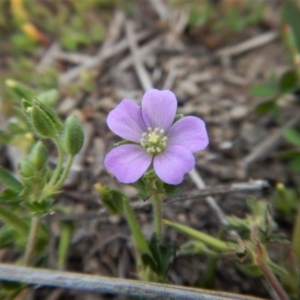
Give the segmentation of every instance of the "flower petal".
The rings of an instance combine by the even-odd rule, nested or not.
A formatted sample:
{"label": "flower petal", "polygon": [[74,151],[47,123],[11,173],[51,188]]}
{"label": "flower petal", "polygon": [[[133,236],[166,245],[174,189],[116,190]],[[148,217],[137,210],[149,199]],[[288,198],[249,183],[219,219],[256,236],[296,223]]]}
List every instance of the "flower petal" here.
{"label": "flower petal", "polygon": [[200,118],[189,116],[181,119],[174,123],[168,132],[167,137],[168,135],[168,145],[170,146],[179,145],[184,147],[188,149],[192,152],[196,152],[202,150],[207,146],[209,141],[205,125],[205,124]]}
{"label": "flower petal", "polygon": [[153,129],[158,127],[167,131],[173,123],[175,117],[177,106],[177,101],[175,95],[171,91],[167,90],[160,91],[156,89],[147,90],[143,97],[142,102],[142,113],[144,121],[147,127],[151,127]]}
{"label": "flower petal", "polygon": [[195,159],[192,153],[187,148],[180,146],[170,146],[162,154],[155,156],[153,163],[154,169],[157,175],[160,179],[166,183],[175,185],[180,184],[183,180],[184,174],[192,170],[195,164]]}
{"label": "flower petal", "polygon": [[137,181],[146,171],[150,165],[152,160],[152,156],[147,153],[144,148],[138,145],[126,144],[117,147],[111,150],[105,157],[104,164],[107,169],[114,174],[118,181],[125,183],[132,183]]}
{"label": "flower petal", "polygon": [[143,120],[142,116],[141,109],[133,100],[128,99],[124,99],[117,107],[110,112],[107,118],[107,123],[109,128],[116,134],[123,138],[130,141],[139,143],[141,138],[142,133],[146,131],[146,127]]}

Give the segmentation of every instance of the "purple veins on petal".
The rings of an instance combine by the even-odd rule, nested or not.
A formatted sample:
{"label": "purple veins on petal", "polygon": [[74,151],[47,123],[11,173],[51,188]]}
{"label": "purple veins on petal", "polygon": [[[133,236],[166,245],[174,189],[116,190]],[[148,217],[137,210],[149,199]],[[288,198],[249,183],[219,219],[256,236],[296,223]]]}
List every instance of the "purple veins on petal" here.
{"label": "purple veins on petal", "polygon": [[146,127],[144,123],[141,110],[139,106],[132,100],[128,99],[124,99],[117,107],[110,112],[107,118],[107,122],[108,126],[114,133],[127,140],[139,143],[142,133],[146,131]]}
{"label": "purple veins on petal", "polygon": [[163,129],[166,131],[169,129],[173,122],[176,114],[177,106],[177,101],[175,95],[171,91],[167,90],[162,91],[155,89],[151,89],[146,91],[143,97],[142,102],[142,113],[144,121],[147,127],[151,127],[153,129],[158,128]]}
{"label": "purple veins on petal", "polygon": [[144,148],[138,145],[126,144],[117,147],[111,150],[107,155],[104,161],[104,164],[107,169],[114,174],[118,181],[125,183],[134,183],[146,172],[150,165],[152,160],[152,156],[147,153]]}
{"label": "purple veins on petal", "polygon": [[209,141],[206,129],[205,123],[199,118],[191,116],[187,116],[179,120],[173,124],[168,133],[168,137],[169,145],[179,145],[184,147],[188,149],[192,152],[196,152],[205,149]]}
{"label": "purple veins on petal", "polygon": [[153,163],[154,169],[157,175],[163,182],[174,185],[180,184],[183,180],[185,174],[192,170],[195,164],[195,159],[191,151],[184,147],[180,146],[169,146],[164,152],[154,157]]}

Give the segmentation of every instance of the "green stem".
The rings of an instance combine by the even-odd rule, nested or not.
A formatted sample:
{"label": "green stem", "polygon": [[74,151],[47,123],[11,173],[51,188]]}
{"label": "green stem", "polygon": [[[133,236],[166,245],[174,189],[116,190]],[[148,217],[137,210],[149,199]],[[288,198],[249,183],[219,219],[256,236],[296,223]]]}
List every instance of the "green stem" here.
{"label": "green stem", "polygon": [[58,152],[58,158],[57,165],[55,169],[51,179],[49,183],[50,188],[52,186],[53,186],[58,179],[61,172],[63,163],[64,155],[62,147],[58,138],[56,136],[54,139],[53,137],[53,142],[54,142],[57,148]]}
{"label": "green stem", "polygon": [[149,248],[146,240],[141,230],[141,228],[135,215],[127,199],[123,199],[123,205],[124,213],[134,240],[134,242],[136,249],[142,253],[146,253],[151,256],[151,252]]}
{"label": "green stem", "polygon": [[158,193],[155,193],[152,199],[153,207],[153,215],[154,221],[153,219],[154,230],[156,234],[158,241],[161,245],[162,241],[162,203],[161,198]]}
{"label": "green stem", "polygon": [[65,166],[62,174],[59,179],[56,183],[53,188],[54,190],[58,190],[61,186],[65,180],[68,174],[72,164],[74,157],[74,156],[69,155]]}
{"label": "green stem", "polygon": [[205,244],[210,246],[214,249],[218,251],[222,252],[230,250],[230,247],[224,242],[220,240],[209,235],[199,231],[192,228],[191,227],[167,220],[163,220],[164,224],[171,227],[176,229],[181,232]]}
{"label": "green stem", "polygon": [[69,247],[72,229],[72,227],[71,223],[65,222],[64,221],[61,225],[61,234],[59,242],[58,251],[58,259],[57,266],[58,264],[58,269],[63,270],[66,260]]}
{"label": "green stem", "polygon": [[24,263],[27,267],[28,266],[30,265],[30,261],[32,254],[33,253],[35,244],[40,220],[36,217],[33,217],[31,221],[31,225],[28,239],[26,247],[26,250],[24,258]]}
{"label": "green stem", "polygon": [[294,227],[293,232],[292,244],[292,248],[297,258],[299,264],[300,262],[300,208],[299,206],[298,210]]}
{"label": "green stem", "polygon": [[273,273],[268,267],[267,265],[263,263],[260,267],[264,274],[264,275],[268,281],[274,289],[281,300],[289,300],[289,298],[279,282],[276,277]]}

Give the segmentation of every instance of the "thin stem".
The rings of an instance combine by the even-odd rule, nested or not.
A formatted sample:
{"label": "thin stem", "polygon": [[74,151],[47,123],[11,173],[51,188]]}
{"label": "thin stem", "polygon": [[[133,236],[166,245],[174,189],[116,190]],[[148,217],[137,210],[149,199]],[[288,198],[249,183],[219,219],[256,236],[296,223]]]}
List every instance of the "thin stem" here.
{"label": "thin stem", "polygon": [[74,156],[69,155],[65,166],[63,172],[61,176],[54,186],[54,190],[59,189],[65,180],[68,174],[72,164],[74,157]]}
{"label": "thin stem", "polygon": [[33,217],[31,221],[31,225],[27,243],[26,248],[24,259],[24,263],[26,266],[30,265],[30,262],[32,254],[33,253],[35,244],[40,220],[36,217]]}
{"label": "thin stem", "polygon": [[292,248],[297,258],[299,264],[300,262],[300,208],[299,206],[298,210],[295,223],[294,226],[293,233],[292,244]]}
{"label": "thin stem", "polygon": [[49,185],[50,187],[54,185],[57,180],[58,179],[61,172],[63,163],[64,155],[62,147],[58,138],[56,136],[54,139],[53,137],[53,142],[54,142],[57,148],[58,152],[58,158],[57,165],[55,169],[51,179],[49,183]]}
{"label": "thin stem", "polygon": [[289,300],[289,298],[279,282],[276,277],[266,264],[261,264],[261,266],[260,266],[266,278],[271,285],[275,290],[281,300]]}
{"label": "thin stem", "polygon": [[153,219],[154,230],[156,234],[157,238],[160,244],[162,241],[162,203],[161,198],[158,193],[155,193],[152,199],[153,207],[153,215],[154,221]]}

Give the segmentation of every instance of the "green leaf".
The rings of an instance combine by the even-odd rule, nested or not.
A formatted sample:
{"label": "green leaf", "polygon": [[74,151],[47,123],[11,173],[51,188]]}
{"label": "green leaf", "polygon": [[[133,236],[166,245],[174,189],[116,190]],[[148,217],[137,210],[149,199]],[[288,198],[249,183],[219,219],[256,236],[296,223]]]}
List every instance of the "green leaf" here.
{"label": "green leaf", "polygon": [[300,146],[300,133],[297,131],[293,129],[286,129],[284,132],[284,136],[288,141],[297,146]]}
{"label": "green leaf", "polygon": [[279,157],[283,159],[290,159],[300,157],[300,151],[294,150],[289,150],[287,151],[283,151],[279,153]]}
{"label": "green leaf", "polygon": [[274,204],[276,209],[282,213],[287,215],[292,214],[295,210],[298,204],[299,200],[299,198],[295,191],[295,190],[287,188],[283,185],[282,184],[278,184],[276,190],[274,194]]}
{"label": "green leaf", "polygon": [[101,186],[102,185],[98,184],[95,187],[96,189],[99,193],[100,199],[105,207],[113,214],[118,214],[123,213],[123,201],[126,197],[124,194],[119,191],[115,190],[110,190],[109,188]]}
{"label": "green leaf", "polygon": [[276,86],[262,85],[254,85],[256,86],[252,86],[249,91],[250,95],[254,96],[269,97],[274,97],[278,94],[278,90],[277,90]]}
{"label": "green leaf", "polygon": [[0,165],[0,182],[11,190],[16,192],[20,192],[23,190],[23,186],[21,182],[16,179],[12,174],[2,167]]}
{"label": "green leaf", "polygon": [[167,195],[165,196],[176,196],[180,195],[181,190],[179,190],[181,189],[177,187],[179,186],[172,185],[165,183],[163,185],[165,194]]}
{"label": "green leaf", "polygon": [[142,257],[144,264],[147,265],[155,272],[160,276],[161,276],[162,281],[164,281],[167,275],[168,270],[175,256],[175,244],[173,243],[169,243],[168,245],[164,246],[165,245],[160,245],[158,240],[156,234],[154,233],[151,238],[149,244],[149,248],[152,254],[152,258],[147,254],[143,254]]}
{"label": "green leaf", "polygon": [[21,233],[26,236],[28,236],[27,235],[29,231],[29,224],[21,218],[16,214],[9,209],[3,206],[0,206],[0,219],[1,219],[7,224],[13,228],[20,233]]}
{"label": "green leaf", "polygon": [[300,172],[300,156],[298,157],[297,157],[293,159],[289,162],[289,166],[293,171]]}
{"label": "green leaf", "polygon": [[288,0],[284,1],[282,9],[282,20],[283,24],[289,24],[294,32],[294,36],[296,41],[296,45],[299,53],[300,51],[300,21],[299,23],[300,15],[300,11],[299,7],[296,3],[296,1]]}
{"label": "green leaf", "polygon": [[144,265],[147,266],[149,266],[153,272],[154,271],[157,274],[159,274],[159,270],[158,267],[155,262],[149,254],[143,253],[141,257]]}
{"label": "green leaf", "polygon": [[252,265],[248,265],[236,264],[237,267],[241,270],[247,275],[253,277],[257,277],[262,275],[263,274],[261,268],[259,266],[251,264]]}
{"label": "green leaf", "polygon": [[288,71],[282,75],[279,81],[279,87],[280,91],[282,94],[291,92],[295,89],[297,88],[298,79],[295,71]]}
{"label": "green leaf", "polygon": [[270,260],[267,263],[267,264],[272,271],[274,273],[281,276],[288,275],[288,272],[283,268],[277,264],[276,264]]}
{"label": "green leaf", "polygon": [[144,176],[140,179],[131,185],[138,189],[138,197],[142,198],[145,201],[149,199],[152,196],[153,192],[153,191],[149,189],[149,184],[148,179]]}
{"label": "green leaf", "polygon": [[24,200],[23,197],[19,195],[19,192],[16,192],[9,189],[4,189],[1,194],[0,197],[0,201],[5,201],[6,203],[15,204],[19,204]]}
{"label": "green leaf", "polygon": [[38,201],[27,202],[25,203],[26,207],[28,207],[34,215],[38,217],[42,217],[50,213],[50,209],[53,202],[53,200],[51,199],[46,198]]}
{"label": "green leaf", "polygon": [[272,99],[273,100],[266,101],[256,106],[255,111],[258,115],[263,115],[274,110],[275,109],[277,105],[276,101]]}
{"label": "green leaf", "polygon": [[0,248],[10,247],[14,245],[15,241],[14,236],[13,236],[11,227],[3,225],[0,229]]}

